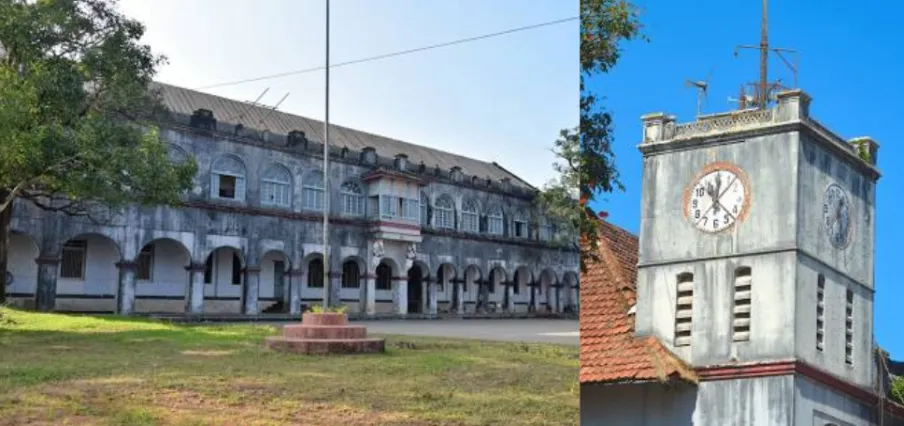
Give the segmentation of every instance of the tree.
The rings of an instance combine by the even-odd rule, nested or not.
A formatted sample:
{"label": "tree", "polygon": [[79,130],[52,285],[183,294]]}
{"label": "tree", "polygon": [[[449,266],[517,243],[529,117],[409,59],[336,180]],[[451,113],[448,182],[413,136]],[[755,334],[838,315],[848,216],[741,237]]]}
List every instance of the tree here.
{"label": "tree", "polygon": [[585,271],[588,260],[597,260],[600,221],[587,204],[597,195],[624,189],[620,181],[612,148],[612,115],[599,106],[600,97],[585,88],[585,78],[606,73],[615,65],[620,56],[619,43],[641,36],[637,8],[626,0],[581,0],[580,63],[580,122],[578,127],[562,130],[553,150],[558,159],[554,167],[560,175],[545,186],[537,200],[551,218],[580,231],[581,241],[581,268]]}
{"label": "tree", "polygon": [[[190,188],[197,166],[193,158],[178,164],[170,161],[168,151],[153,123],[165,111],[158,95],[149,90],[156,68],[166,60],[138,42],[144,31],[143,24],[120,15],[115,9],[115,1],[95,0],[0,0],[0,163],[0,277],[6,276],[10,226],[13,202],[19,199],[49,212],[88,216],[100,205],[115,208],[132,203],[147,205],[177,203],[182,192]],[[0,285],[0,303],[5,302],[5,285]]]}

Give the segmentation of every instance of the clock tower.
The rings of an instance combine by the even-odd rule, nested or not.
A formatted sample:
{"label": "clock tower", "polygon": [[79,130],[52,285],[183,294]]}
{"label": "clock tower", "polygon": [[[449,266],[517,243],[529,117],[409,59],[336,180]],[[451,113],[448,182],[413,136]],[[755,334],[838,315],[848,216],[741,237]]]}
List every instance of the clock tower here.
{"label": "clock tower", "polygon": [[666,113],[643,116],[643,184],[635,322],[636,335],[655,337],[700,375],[694,417],[694,425],[878,425],[876,390],[878,374],[873,337],[875,203],[877,144],[869,138],[843,139],[809,116],[810,98],[800,90],[777,93],[775,106],[701,116],[691,123],[679,124]]}

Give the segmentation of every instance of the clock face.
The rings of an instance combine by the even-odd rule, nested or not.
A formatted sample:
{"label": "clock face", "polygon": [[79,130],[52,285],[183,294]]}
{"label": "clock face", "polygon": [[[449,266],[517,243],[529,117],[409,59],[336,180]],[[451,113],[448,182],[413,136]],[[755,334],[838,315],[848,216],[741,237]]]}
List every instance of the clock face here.
{"label": "clock face", "polygon": [[685,212],[689,220],[701,231],[713,233],[720,232],[733,226],[745,217],[748,204],[748,189],[741,170],[732,166],[722,165],[715,167],[710,167],[688,188],[689,192],[685,198],[686,202]]}
{"label": "clock face", "polygon": [[852,233],[851,210],[851,205],[848,197],[845,191],[837,184],[831,184],[827,189],[824,197],[823,210],[823,221],[829,241],[835,248],[842,249],[846,247],[850,241]]}

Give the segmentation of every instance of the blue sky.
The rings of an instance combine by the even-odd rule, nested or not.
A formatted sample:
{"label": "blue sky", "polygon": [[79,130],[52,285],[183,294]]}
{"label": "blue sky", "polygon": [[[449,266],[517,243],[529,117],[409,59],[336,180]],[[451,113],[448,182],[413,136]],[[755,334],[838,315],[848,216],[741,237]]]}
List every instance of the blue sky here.
{"label": "blue sky", "polygon": [[[902,122],[895,100],[904,99],[904,87],[901,83],[901,59],[904,55],[898,18],[904,6],[876,0],[859,1],[855,8],[844,2],[800,0],[771,2],[769,13],[771,46],[797,49],[801,53],[798,86],[812,95],[811,114],[842,137],[871,136],[880,144],[879,167],[883,174],[877,188],[875,330],[878,343],[898,358],[904,358],[904,332],[900,326],[904,290],[895,271],[900,240],[904,233],[904,200],[899,191],[904,188],[903,153],[894,123]],[[614,113],[616,158],[626,192],[608,195],[593,207],[610,212],[609,221],[634,232],[638,231],[640,199],[641,156],[636,147],[641,135],[640,115],[661,111],[675,114],[680,122],[692,121],[696,108],[696,91],[683,86],[684,79],[703,79],[711,72],[709,101],[703,112],[722,112],[736,107],[726,99],[737,96],[740,83],[758,79],[758,55],[754,50],[741,51],[736,59],[732,54],[737,44],[759,44],[760,1],[697,0],[693,2],[642,1],[644,32],[651,41],[625,43],[622,59],[611,74],[593,79],[589,88],[607,97],[605,107]],[[776,57],[770,60],[770,75],[791,84],[792,76]]]}
{"label": "blue sky", "polygon": [[[338,68],[331,71],[331,122],[488,161],[495,161],[538,187],[554,176],[550,147],[561,129],[578,125],[578,20],[562,24],[378,61]],[[171,60],[158,74],[158,80],[191,88],[325,65],[324,39],[325,0],[153,0],[122,0],[119,9],[147,25],[144,42]],[[332,0],[330,4],[331,26],[331,62],[336,63],[578,16],[577,2],[500,0]],[[261,102],[272,105],[287,93],[291,93],[279,109],[320,120],[324,115],[324,75],[321,71],[204,91],[251,102],[267,87],[271,88]]]}

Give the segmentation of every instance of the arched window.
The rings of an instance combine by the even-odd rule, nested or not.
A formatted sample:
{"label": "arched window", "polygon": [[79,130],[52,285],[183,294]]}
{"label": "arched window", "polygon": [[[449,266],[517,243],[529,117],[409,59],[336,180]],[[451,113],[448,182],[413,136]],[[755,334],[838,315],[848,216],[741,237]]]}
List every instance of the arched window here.
{"label": "arched window", "polygon": [[324,206],[324,183],[322,171],[313,171],[307,174],[306,178],[303,182],[303,208],[310,210],[323,210]]}
{"label": "arched window", "polygon": [[188,159],[188,155],[186,151],[177,145],[173,144],[169,144],[168,157],[170,161],[174,164],[182,164]]}
{"label": "arched window", "polygon": [[340,196],[341,210],[343,214],[358,216],[363,216],[365,213],[365,199],[361,188],[357,183],[349,181],[343,184],[340,190]]}
{"label": "arched window", "polygon": [[425,227],[429,225],[429,199],[425,193],[421,193],[420,198],[421,198],[420,209],[420,221],[422,226]]}
{"label": "arched window", "polygon": [[461,221],[461,230],[467,232],[475,233],[479,232],[479,217],[477,204],[474,200],[466,199],[462,206]]}
{"label": "arched window", "polygon": [[555,224],[554,226],[549,218],[545,218],[544,223],[540,225],[539,233],[539,237],[541,241],[549,241],[553,240],[556,232]]}
{"label": "arched window", "polygon": [[270,206],[283,207],[291,207],[291,173],[284,166],[278,165],[274,165],[267,169],[261,177],[261,190],[262,204]]}
{"label": "arched window", "polygon": [[341,284],[342,288],[359,288],[360,284],[360,271],[358,263],[353,260],[348,260],[343,264],[342,275],[342,280]]}
{"label": "arched window", "polygon": [[454,205],[451,199],[447,196],[442,196],[437,199],[434,209],[434,226],[438,228],[449,229],[455,229],[455,224],[454,220],[455,210]]}
{"label": "arched window", "polygon": [[310,288],[322,288],[324,280],[324,267],[322,259],[316,258],[318,259],[313,259],[309,262],[308,267],[307,286]]}
{"label": "arched window", "polygon": [[391,267],[385,264],[386,263],[381,263],[376,269],[376,281],[375,286],[376,290],[392,290],[392,285],[391,283],[392,279],[392,272]]}
{"label": "arched window", "polygon": [[244,200],[245,196],[245,168],[242,162],[238,158],[231,156],[223,156],[214,161],[211,172],[211,194],[212,198],[239,200]]}
{"label": "arched window", "polygon": [[497,206],[492,206],[488,212],[487,233],[494,235],[503,235],[504,229],[504,216],[501,208]]}

